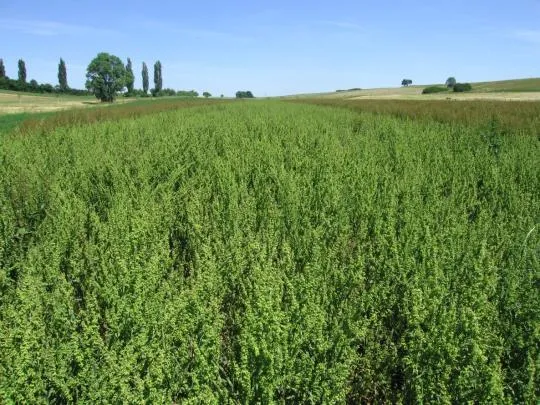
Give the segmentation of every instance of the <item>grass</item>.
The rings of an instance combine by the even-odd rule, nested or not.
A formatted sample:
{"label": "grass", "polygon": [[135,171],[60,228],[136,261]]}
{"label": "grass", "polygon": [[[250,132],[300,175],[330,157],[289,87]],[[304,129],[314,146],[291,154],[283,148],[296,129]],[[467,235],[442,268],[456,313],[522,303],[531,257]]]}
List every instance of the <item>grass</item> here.
{"label": "grass", "polygon": [[73,109],[55,112],[29,113],[12,114],[0,115],[0,133],[12,131],[16,129],[21,133],[30,133],[38,130],[43,131],[49,131],[59,127],[78,125],[88,123],[127,118],[134,118],[143,115],[189,107],[200,106],[209,104],[227,102],[220,99],[194,99],[178,97],[166,97],[155,99],[141,99],[127,103],[117,103],[104,105],[100,108]]}
{"label": "grass", "polygon": [[509,102],[486,100],[464,101],[456,102],[444,100],[397,100],[353,99],[308,98],[291,101],[346,108],[361,112],[368,112],[383,115],[389,114],[402,119],[433,121],[455,125],[471,126],[481,130],[494,124],[501,127],[501,129],[510,133],[519,133],[537,136],[540,132],[540,102],[534,101]]}
{"label": "grass", "polygon": [[[540,395],[538,371],[540,236],[536,229],[540,210],[538,163],[540,144],[525,123],[535,122],[536,106],[520,106],[524,113],[514,122],[504,108],[484,103],[468,115],[467,110],[441,111],[446,105],[405,107],[404,115],[389,111],[272,101],[207,103],[180,104],[165,101],[76,112],[76,116],[55,115],[54,123],[12,131],[0,139],[0,403],[90,402],[95,403],[534,403]],[[481,126],[492,119],[492,108],[499,108],[505,126]]]}
{"label": "grass", "polygon": [[540,78],[529,78],[527,79],[506,80],[500,81],[484,82],[472,83],[473,91],[486,92],[540,92]]}
{"label": "grass", "polygon": [[448,97],[457,100],[479,99],[498,100],[523,100],[521,101],[531,100],[540,101],[540,78],[532,78],[528,79],[523,79],[500,81],[472,83],[472,91],[467,94],[458,94],[452,93],[447,95],[443,93],[427,95],[421,93],[425,88],[434,87],[443,87],[443,84],[421,85],[413,85],[406,87],[394,87],[356,90],[288,96],[288,99],[320,98],[343,99],[388,99],[411,100],[426,100],[444,99]]}
{"label": "grass", "polygon": [[59,99],[57,98],[72,100],[87,100],[92,101],[96,98],[92,96],[79,95],[67,94],[45,93],[40,93],[24,92],[0,89],[0,95],[11,96],[21,96],[21,98],[40,98]]}

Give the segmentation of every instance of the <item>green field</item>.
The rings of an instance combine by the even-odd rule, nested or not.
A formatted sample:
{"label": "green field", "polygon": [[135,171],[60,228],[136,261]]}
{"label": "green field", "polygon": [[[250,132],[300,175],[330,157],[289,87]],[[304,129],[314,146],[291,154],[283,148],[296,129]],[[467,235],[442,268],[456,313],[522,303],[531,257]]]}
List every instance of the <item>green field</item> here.
{"label": "green field", "polygon": [[343,91],[335,91],[323,93],[304,94],[294,95],[283,97],[289,99],[321,98],[338,99],[350,99],[409,100],[443,100],[447,99],[458,100],[488,100],[511,101],[540,101],[540,78],[529,78],[527,79],[517,79],[511,80],[471,83],[472,87],[472,91],[462,92],[455,92],[451,91],[432,94],[421,94],[425,88],[436,86],[444,87],[444,83],[381,88],[354,89]]}
{"label": "green field", "polygon": [[5,127],[0,142],[0,403],[522,403],[535,403],[540,397],[540,143],[536,103],[481,104],[456,110],[452,103],[367,107],[315,102],[311,104],[276,101],[247,101],[172,105],[150,108],[150,104],[64,113]]}
{"label": "green field", "polygon": [[473,89],[477,91],[494,92],[540,92],[540,78],[529,78],[527,79],[522,79],[508,80],[488,82],[483,82],[473,83]]}

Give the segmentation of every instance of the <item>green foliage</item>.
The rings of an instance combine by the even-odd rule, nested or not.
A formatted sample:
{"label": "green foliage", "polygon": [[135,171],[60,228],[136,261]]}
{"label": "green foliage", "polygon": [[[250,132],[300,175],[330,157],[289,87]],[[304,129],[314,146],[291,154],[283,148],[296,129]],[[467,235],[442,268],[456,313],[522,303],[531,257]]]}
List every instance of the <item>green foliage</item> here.
{"label": "green foliage", "polygon": [[65,92],[69,87],[67,81],[67,74],[65,62],[61,58],[58,67],[58,75],[59,89],[61,92]]}
{"label": "green foliage", "polygon": [[254,96],[251,91],[237,91],[236,94],[236,98],[254,98]]}
{"label": "green foliage", "polygon": [[203,97],[208,98],[212,96],[211,93],[205,91],[204,93],[203,91]]}
{"label": "green foliage", "polygon": [[[416,120],[322,106],[277,102],[214,102],[211,106],[87,123],[0,137],[0,311],[0,403],[535,403],[538,397],[540,237],[537,218],[540,211],[538,164],[540,145],[534,131],[518,137],[487,115],[487,128],[437,122],[431,118]],[[93,109],[95,115],[124,109],[119,107]],[[163,102],[142,102],[148,109]]]}
{"label": "green foliage", "polygon": [[457,82],[455,78],[453,77],[449,77],[446,81],[445,83],[446,87],[451,88],[453,88]]}
{"label": "green foliage", "polygon": [[413,81],[410,79],[403,79],[401,83],[401,85],[406,87],[410,85],[412,85]]}
{"label": "green foliage", "polygon": [[472,88],[471,84],[467,83],[456,83],[453,87],[453,91],[456,92],[462,92],[471,91],[472,89]]}
{"label": "green foliage", "polygon": [[126,71],[126,86],[128,95],[132,95],[134,91],[134,81],[135,79],[132,67],[132,63],[130,59],[131,58],[127,58]]}
{"label": "green foliage", "polygon": [[147,94],[149,89],[149,75],[147,66],[145,62],[143,62],[142,65],[142,76],[143,90],[144,94]]}
{"label": "green foliage", "polygon": [[184,90],[178,90],[176,93],[177,96],[186,97],[198,97],[199,95],[199,93],[197,91],[193,90],[188,91]]}
{"label": "green foliage", "polygon": [[422,94],[431,94],[443,92],[448,92],[448,88],[440,86],[430,86],[423,89]]}
{"label": "green foliage", "polygon": [[87,69],[87,75],[86,88],[94,94],[99,99],[103,102],[113,102],[116,97],[117,92],[121,91],[125,87],[126,77],[126,73],[125,68],[121,60],[116,56],[105,53],[99,53],[91,62]]}
{"label": "green foliage", "polygon": [[0,79],[6,78],[6,74],[5,67],[3,60],[3,59],[0,58]]}
{"label": "green foliage", "polygon": [[310,98],[303,98],[289,101],[345,108],[360,112],[369,112],[378,114],[389,115],[405,119],[412,119],[424,121],[436,121],[442,123],[459,123],[482,128],[490,124],[491,119],[495,116],[503,130],[528,134],[540,134],[540,103],[523,101],[515,102],[480,100],[455,102],[450,103],[445,100],[385,100]]}
{"label": "green foliage", "polygon": [[21,84],[25,84],[27,75],[26,68],[24,60],[20,59],[18,61],[18,80]]}
{"label": "green foliage", "polygon": [[160,61],[156,61],[154,65],[154,88],[151,93],[155,96],[159,96],[162,89],[162,66]]}
{"label": "green foliage", "polygon": [[29,83],[23,83],[18,80],[11,79],[7,78],[0,78],[0,89],[7,90],[22,92],[45,93],[58,93],[74,95],[82,95],[87,96],[91,94],[87,90],[68,88],[64,91],[61,90],[59,85],[55,87],[48,83],[42,83],[40,84],[33,80]]}

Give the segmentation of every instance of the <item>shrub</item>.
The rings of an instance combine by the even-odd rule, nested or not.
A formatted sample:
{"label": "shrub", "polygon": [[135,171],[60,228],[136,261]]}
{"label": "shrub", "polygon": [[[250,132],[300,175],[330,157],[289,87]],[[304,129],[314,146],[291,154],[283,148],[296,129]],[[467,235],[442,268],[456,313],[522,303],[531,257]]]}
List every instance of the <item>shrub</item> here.
{"label": "shrub", "polygon": [[471,91],[472,89],[472,87],[470,83],[456,83],[453,87],[453,91],[456,92],[462,92]]}
{"label": "shrub", "polygon": [[445,87],[439,86],[431,86],[423,89],[422,94],[432,94],[437,93],[446,92],[449,90]]}

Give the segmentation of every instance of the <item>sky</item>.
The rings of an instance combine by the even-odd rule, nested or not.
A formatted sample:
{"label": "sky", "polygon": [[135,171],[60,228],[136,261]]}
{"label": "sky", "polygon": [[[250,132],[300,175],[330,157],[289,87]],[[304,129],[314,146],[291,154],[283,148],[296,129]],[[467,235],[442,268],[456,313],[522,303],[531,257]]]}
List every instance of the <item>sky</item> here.
{"label": "sky", "polygon": [[151,86],[153,64],[157,59],[162,62],[163,87],[186,90],[208,91],[214,95],[232,96],[238,90],[250,90],[257,96],[267,96],[332,91],[337,89],[387,87],[399,86],[403,78],[409,78],[416,84],[443,83],[450,75],[462,82],[487,81],[540,76],[540,0],[457,0],[444,2],[435,0],[365,0],[301,1],[287,0],[261,1],[174,1],[0,0],[0,56],[4,61],[8,77],[17,78],[17,62],[20,57],[26,62],[27,79],[56,84],[59,57],[66,61],[69,86],[83,89],[87,65],[100,52],[108,52],[125,60],[130,57],[134,65],[135,87],[141,88],[141,65],[144,60],[149,67]]}

